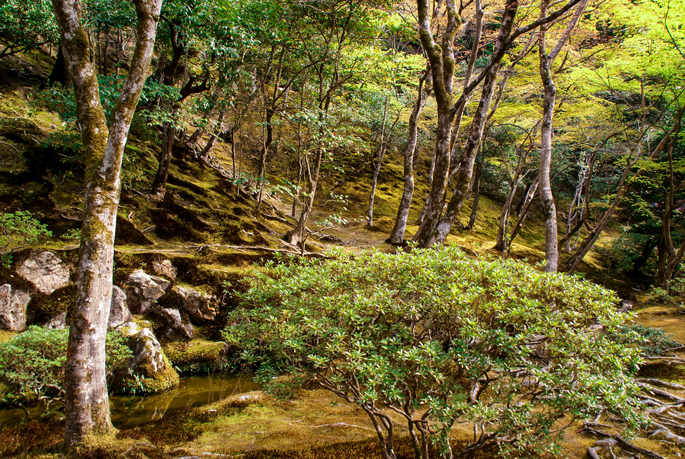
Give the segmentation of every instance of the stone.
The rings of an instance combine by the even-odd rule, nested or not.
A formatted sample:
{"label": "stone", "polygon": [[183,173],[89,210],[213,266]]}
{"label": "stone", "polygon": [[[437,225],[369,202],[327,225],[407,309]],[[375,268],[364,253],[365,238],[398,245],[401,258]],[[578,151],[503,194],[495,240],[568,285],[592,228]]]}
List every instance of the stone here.
{"label": "stone", "polygon": [[170,260],[164,260],[160,262],[153,262],[152,265],[153,272],[159,276],[162,276],[175,281],[177,274],[177,268],[173,266]]}
{"label": "stone", "polygon": [[49,329],[61,330],[67,328],[66,323],[66,314],[68,313],[64,312],[54,317],[49,321],[45,323],[43,327]]}
{"label": "stone", "polygon": [[164,354],[160,344],[150,329],[133,322],[126,322],[115,330],[126,338],[128,347],[132,350],[133,355],[128,366],[137,378],[136,384],[141,385],[145,392],[151,393],[166,390],[179,384],[179,377]]}
{"label": "stone", "polygon": [[177,309],[169,308],[165,308],[158,306],[149,311],[152,313],[163,322],[164,329],[163,334],[166,338],[172,341],[187,341],[192,339],[194,335],[194,328],[188,318],[187,314],[183,313]]}
{"label": "stone", "polygon": [[180,296],[180,308],[189,314],[191,319],[197,322],[210,321],[216,317],[217,311],[217,301],[215,297],[188,287],[183,287],[177,286],[172,290]]}
{"label": "stone", "polygon": [[9,284],[0,285],[0,329],[15,331],[25,331],[27,326],[26,319],[26,308],[31,298],[29,293],[21,290],[15,289]]}
{"label": "stone", "polygon": [[118,286],[113,286],[110,312],[108,328],[112,329],[132,320],[132,316],[127,304],[127,297],[125,292]]}
{"label": "stone", "polygon": [[170,285],[170,282],[159,277],[151,276],[140,270],[136,270],[130,275],[125,284],[124,288],[127,298],[127,303],[131,312],[135,314],[143,314],[149,310],[154,305],[157,300],[165,294]]}
{"label": "stone", "polygon": [[22,263],[17,269],[17,273],[32,284],[41,293],[48,295],[59,289],[69,285],[69,270],[55,254],[46,251],[38,254],[33,254]]}

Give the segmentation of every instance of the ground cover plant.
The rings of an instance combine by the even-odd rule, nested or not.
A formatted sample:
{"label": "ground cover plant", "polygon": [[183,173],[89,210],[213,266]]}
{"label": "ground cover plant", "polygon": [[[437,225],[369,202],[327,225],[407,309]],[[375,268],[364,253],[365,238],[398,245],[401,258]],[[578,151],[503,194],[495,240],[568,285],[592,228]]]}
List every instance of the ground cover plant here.
{"label": "ground cover plant", "polygon": [[[288,393],[287,386],[307,381],[328,389],[347,401],[358,404],[368,415],[379,439],[383,458],[395,459],[394,444],[398,421],[406,424],[417,458],[442,457],[472,457],[478,450],[497,449],[502,457],[523,457],[554,450],[565,428],[575,420],[595,418],[600,412],[619,414],[630,429],[640,422],[631,374],[639,365],[639,349],[612,339],[625,317],[615,309],[616,294],[576,277],[544,272],[516,261],[468,257],[455,246],[438,249],[419,249],[393,254],[370,252],[355,256],[341,252],[332,253],[330,260],[292,260],[270,266],[270,271],[251,280],[251,289],[241,296],[244,308],[233,311],[224,334],[240,365],[254,371],[280,393]],[[451,430],[456,424],[473,425],[473,439],[457,447],[450,439]],[[289,383],[274,377],[283,374],[293,375]]]}

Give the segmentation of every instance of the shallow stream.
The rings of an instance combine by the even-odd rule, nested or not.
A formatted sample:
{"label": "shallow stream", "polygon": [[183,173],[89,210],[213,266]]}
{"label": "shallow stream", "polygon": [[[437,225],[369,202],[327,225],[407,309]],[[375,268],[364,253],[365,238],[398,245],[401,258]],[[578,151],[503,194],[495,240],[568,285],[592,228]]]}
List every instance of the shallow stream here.
{"label": "shallow stream", "polygon": [[[146,396],[111,396],[110,401],[112,421],[116,427],[139,425],[158,419],[178,409],[196,407],[212,403],[233,395],[259,389],[258,385],[249,377],[239,377],[223,374],[182,377],[179,387],[161,394]],[[22,409],[18,408],[0,409],[0,426],[20,424],[27,416]],[[29,414],[37,419],[44,408],[41,404],[28,407]]]}

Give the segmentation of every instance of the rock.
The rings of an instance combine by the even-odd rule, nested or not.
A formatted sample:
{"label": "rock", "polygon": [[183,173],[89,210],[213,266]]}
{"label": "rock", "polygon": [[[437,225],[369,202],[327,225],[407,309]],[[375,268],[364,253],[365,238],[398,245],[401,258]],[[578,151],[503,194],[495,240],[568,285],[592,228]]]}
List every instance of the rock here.
{"label": "rock", "polygon": [[49,329],[54,329],[59,330],[67,328],[66,323],[66,317],[67,313],[64,312],[54,317],[42,327]]}
{"label": "rock", "polygon": [[140,230],[130,221],[117,215],[115,241],[115,245],[129,245],[127,244],[142,246],[154,245],[154,243]]}
{"label": "rock", "polygon": [[132,316],[127,304],[127,297],[125,292],[118,286],[113,286],[109,321],[108,326],[109,329],[115,328],[124,323],[132,320]]}
{"label": "rock", "polygon": [[161,262],[153,262],[152,266],[154,273],[160,276],[163,276],[167,278],[172,280],[176,279],[177,273],[177,269],[172,264],[170,260],[164,260]]}
{"label": "rock", "polygon": [[150,329],[133,322],[126,322],[115,330],[128,339],[127,345],[134,353],[128,366],[137,378],[135,384],[142,387],[144,391],[149,393],[162,391],[178,385],[180,378],[164,354],[160,344]]}
{"label": "rock", "polygon": [[164,325],[164,329],[163,333],[166,338],[173,341],[184,341],[191,340],[194,335],[194,328],[188,318],[187,314],[183,313],[177,309],[165,308],[158,306],[149,311],[152,313],[162,321]]}
{"label": "rock", "polygon": [[56,255],[48,251],[37,254],[33,254],[22,263],[17,270],[18,274],[34,285],[37,290],[44,294],[48,295],[59,289],[69,285],[69,270]]}
{"label": "rock", "polygon": [[0,287],[0,329],[15,331],[22,331],[26,330],[26,308],[31,298],[29,294],[21,290],[13,289],[10,284],[5,284]]}
{"label": "rock", "polygon": [[180,305],[181,309],[188,313],[192,320],[200,322],[205,321],[211,321],[216,317],[217,311],[216,305],[217,301],[214,296],[203,293],[191,288],[177,286],[172,290],[180,296]]}
{"label": "rock", "polygon": [[159,277],[151,276],[140,270],[136,270],[128,278],[124,286],[125,292],[127,296],[127,303],[131,312],[135,314],[143,314],[155,304],[156,300],[163,296],[170,285],[169,282]]}

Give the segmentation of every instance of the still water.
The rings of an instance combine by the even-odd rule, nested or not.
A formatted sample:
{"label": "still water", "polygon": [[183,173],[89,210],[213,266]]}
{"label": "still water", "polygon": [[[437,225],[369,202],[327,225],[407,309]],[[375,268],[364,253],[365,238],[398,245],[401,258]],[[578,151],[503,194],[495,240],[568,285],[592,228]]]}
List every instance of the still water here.
{"label": "still water", "polygon": [[[178,409],[196,407],[215,402],[230,396],[259,389],[259,385],[254,382],[251,377],[239,377],[223,374],[218,374],[210,376],[189,376],[181,379],[180,385],[175,389],[160,394],[147,396],[110,396],[110,402],[112,421],[115,427],[120,427],[138,425],[158,419]],[[15,425],[21,423],[26,417],[24,411],[18,408],[0,410],[0,425]],[[42,410],[42,406],[32,406],[27,408],[32,418],[38,418]]]}

